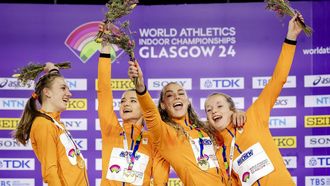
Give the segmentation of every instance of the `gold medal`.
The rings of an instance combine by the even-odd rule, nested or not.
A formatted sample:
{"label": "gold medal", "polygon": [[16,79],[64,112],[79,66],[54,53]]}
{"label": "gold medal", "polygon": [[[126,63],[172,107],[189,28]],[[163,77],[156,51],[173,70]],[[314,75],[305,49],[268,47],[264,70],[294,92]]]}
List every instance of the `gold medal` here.
{"label": "gold medal", "polygon": [[203,158],[199,160],[198,161],[198,165],[201,170],[205,171],[209,169],[209,164],[207,160],[208,159]]}
{"label": "gold medal", "polygon": [[129,183],[133,183],[136,179],[136,176],[132,170],[125,170],[123,174],[123,178],[125,182]]}
{"label": "gold medal", "polygon": [[77,158],[77,166],[82,169],[85,168],[85,163],[83,159],[79,156]]}

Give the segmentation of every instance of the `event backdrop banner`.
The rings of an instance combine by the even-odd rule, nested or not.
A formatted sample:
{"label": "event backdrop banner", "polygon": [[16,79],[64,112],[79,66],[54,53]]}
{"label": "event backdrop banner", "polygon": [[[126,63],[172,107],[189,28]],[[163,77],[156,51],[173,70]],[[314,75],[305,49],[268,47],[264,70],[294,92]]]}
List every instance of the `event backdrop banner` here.
{"label": "event backdrop banner", "polygon": [[[194,107],[202,119],[206,119],[203,106],[206,97],[211,93],[220,91],[233,96],[237,107],[245,111],[254,101],[271,76],[286,35],[288,18],[281,19],[272,12],[267,11],[263,3],[228,4],[165,5],[159,6],[139,6],[127,18],[131,23],[131,30],[137,33],[133,35],[137,45],[134,53],[144,72],[146,83],[153,98],[158,100],[159,92],[166,83],[173,81],[180,83],[187,91]],[[15,70],[31,62],[39,63],[71,61],[72,69],[62,71],[73,94],[73,98],[70,102],[68,108],[62,115],[63,121],[72,134],[87,160],[88,170],[91,185],[99,185],[101,174],[101,137],[97,109],[96,86],[98,54],[100,46],[93,42],[98,29],[98,23],[104,19],[106,7],[98,5],[72,5],[0,4],[0,11],[1,62],[0,77],[0,185],[42,185],[40,165],[29,145],[25,147],[15,142],[9,133],[16,127],[27,99],[33,91],[34,82],[30,82],[24,87],[11,77]],[[293,2],[292,5],[304,15],[306,23],[314,28],[313,36],[309,38],[303,34],[299,35],[296,53],[290,75],[273,109],[269,123],[274,140],[280,149],[285,163],[297,185],[330,185],[330,135],[329,131],[330,123],[330,39],[329,34],[330,2]],[[114,47],[117,57],[113,64],[114,108],[118,111],[122,91],[132,87],[131,81],[127,79],[128,56],[118,47]],[[169,185],[181,184],[172,170]]]}

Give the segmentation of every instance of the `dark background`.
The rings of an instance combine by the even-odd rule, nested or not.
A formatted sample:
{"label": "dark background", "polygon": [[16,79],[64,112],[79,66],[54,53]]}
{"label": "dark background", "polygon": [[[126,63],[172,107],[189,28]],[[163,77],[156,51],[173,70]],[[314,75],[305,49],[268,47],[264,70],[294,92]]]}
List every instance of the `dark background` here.
{"label": "dark background", "polygon": [[[152,5],[173,4],[202,4],[209,3],[232,3],[253,2],[264,2],[264,0],[138,0],[140,1],[139,5]],[[108,2],[107,0],[0,0],[0,3],[27,3],[48,4],[93,4],[100,5],[104,4]],[[301,0],[289,0],[292,1],[303,1]],[[314,1],[312,0],[303,0],[306,1]],[[328,0],[322,0],[325,1],[330,1]]]}

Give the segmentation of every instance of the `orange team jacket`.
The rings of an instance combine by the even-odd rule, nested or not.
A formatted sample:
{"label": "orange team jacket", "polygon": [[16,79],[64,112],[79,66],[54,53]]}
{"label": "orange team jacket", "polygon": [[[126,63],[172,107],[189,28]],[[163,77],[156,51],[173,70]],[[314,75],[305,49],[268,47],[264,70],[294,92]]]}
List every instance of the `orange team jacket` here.
{"label": "orange team jacket", "polygon": [[[111,62],[110,57],[105,54],[101,54],[98,65],[98,89],[97,93],[98,97],[98,110],[102,139],[102,177],[101,184],[102,186],[109,185],[113,186],[114,185],[122,186],[123,182],[106,179],[111,153],[114,148],[124,148],[123,136],[121,135],[123,130],[119,122],[113,107],[113,96],[111,86]],[[151,178],[153,177],[153,181],[154,185],[165,185],[168,180],[170,166],[157,152],[153,146],[151,137],[147,130],[142,133],[142,139],[138,151],[150,157],[144,174],[143,185],[150,185]],[[128,148],[130,148],[132,142],[131,137],[132,125],[134,126],[133,135],[134,142],[142,130],[142,127],[137,127],[131,123],[122,123],[127,136]],[[130,185],[132,184],[125,183],[125,185]]]}
{"label": "orange team jacket", "polygon": [[[43,181],[50,186],[85,186],[89,185],[87,173],[85,168],[80,168],[76,165],[72,165],[69,160],[67,156],[66,150],[62,143],[59,136],[65,132],[57,126],[51,121],[43,117],[36,117],[33,122],[30,133],[30,137],[33,150],[41,164],[41,166]],[[60,122],[60,113],[46,113],[51,116],[64,128],[66,127]]]}
{"label": "orange team jacket", "polygon": [[[168,161],[175,171],[184,185],[191,186],[221,186],[226,185],[226,180],[225,173],[223,173],[224,167],[217,168],[213,167],[205,171],[201,170],[198,166],[196,158],[194,154],[193,148],[190,142],[183,134],[179,136],[175,129],[163,122],[157,108],[152,99],[148,91],[142,95],[138,95],[138,99],[140,103],[147,126],[148,130],[152,133],[154,140],[154,144],[159,151],[162,156]],[[175,120],[175,122],[182,126],[192,139],[198,139],[198,131],[192,129],[185,123],[184,119],[180,120]],[[203,137],[208,137],[207,134],[202,131]],[[219,163],[221,167],[224,163]],[[215,155],[218,157],[218,153]],[[220,162],[223,161],[221,158]]]}
{"label": "orange team jacket", "polygon": [[[248,109],[246,113],[247,115],[247,121],[244,126],[242,132],[235,131],[235,130],[231,124],[224,130],[218,133],[218,134],[223,136],[226,148],[226,155],[229,162],[230,147],[233,137],[236,133],[236,139],[234,153],[234,160],[243,152],[250,147],[258,142],[259,142],[271,161],[274,167],[274,171],[267,175],[261,178],[252,185],[265,186],[277,186],[281,185],[286,186],[295,185],[288,170],[287,170],[280,152],[273,139],[269,127],[269,121],[270,113],[280,93],[282,88],[285,83],[289,73],[295,52],[295,41],[293,44],[286,40],[283,44],[281,53],[271,79],[262,91],[258,98]],[[233,170],[233,181],[239,182],[235,184],[240,184],[237,174]]]}

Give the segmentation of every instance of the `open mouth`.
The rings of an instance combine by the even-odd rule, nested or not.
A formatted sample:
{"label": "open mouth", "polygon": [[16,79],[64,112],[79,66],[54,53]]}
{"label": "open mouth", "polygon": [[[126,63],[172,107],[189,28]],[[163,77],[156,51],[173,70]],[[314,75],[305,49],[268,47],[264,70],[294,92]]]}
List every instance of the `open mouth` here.
{"label": "open mouth", "polygon": [[174,109],[181,109],[183,107],[183,103],[179,102],[173,104]]}
{"label": "open mouth", "polygon": [[66,103],[68,103],[69,102],[69,98],[63,98],[62,101]]}
{"label": "open mouth", "polygon": [[124,108],[123,113],[131,113],[133,111],[130,109],[125,109]]}
{"label": "open mouth", "polygon": [[216,122],[221,120],[222,118],[222,116],[218,115],[214,116],[211,118]]}

